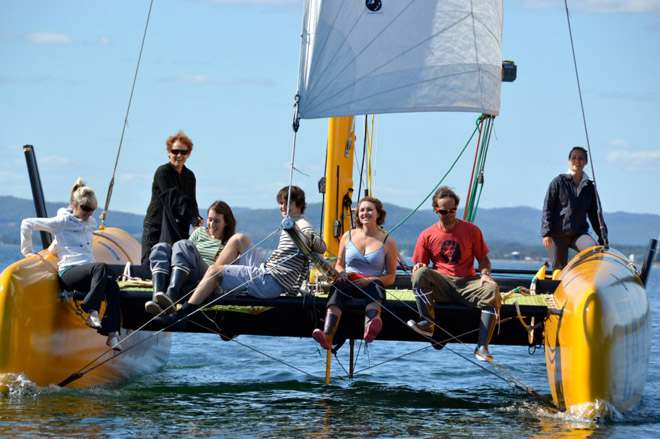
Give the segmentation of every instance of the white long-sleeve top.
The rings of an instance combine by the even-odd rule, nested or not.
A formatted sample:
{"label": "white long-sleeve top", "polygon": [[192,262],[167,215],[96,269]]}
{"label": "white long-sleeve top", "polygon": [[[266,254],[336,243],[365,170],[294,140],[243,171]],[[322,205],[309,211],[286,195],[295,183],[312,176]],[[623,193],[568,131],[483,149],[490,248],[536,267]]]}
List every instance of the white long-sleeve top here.
{"label": "white long-sleeve top", "polygon": [[32,232],[36,230],[50,232],[55,236],[59,257],[58,267],[60,271],[67,267],[96,262],[92,252],[93,232],[97,227],[97,221],[92,217],[87,221],[83,221],[73,215],[71,211],[62,207],[54,218],[25,218],[21,224],[21,251],[24,256],[33,253],[32,242]]}

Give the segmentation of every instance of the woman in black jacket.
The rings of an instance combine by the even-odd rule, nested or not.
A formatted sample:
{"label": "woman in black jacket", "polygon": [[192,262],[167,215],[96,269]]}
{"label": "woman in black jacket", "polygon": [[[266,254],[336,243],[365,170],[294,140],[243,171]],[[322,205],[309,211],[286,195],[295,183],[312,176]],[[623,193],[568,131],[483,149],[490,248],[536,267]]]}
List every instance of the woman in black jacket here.
{"label": "woman in black jacket", "polygon": [[603,221],[602,228],[599,221],[598,208],[599,203],[593,182],[584,171],[584,166],[588,163],[587,152],[584,148],[575,146],[570,152],[568,160],[569,166],[568,172],[555,177],[550,184],[545,199],[542,217],[542,226],[541,231],[544,246],[549,250],[554,270],[561,269],[567,265],[569,247],[579,251],[596,245],[596,241],[589,235],[588,230],[587,215],[594,231],[598,234],[598,243],[603,245],[607,235],[607,229]]}
{"label": "woman in black jacket", "polygon": [[169,162],[159,167],[156,171],[152,185],[152,197],[146,213],[143,226],[141,264],[148,266],[151,248],[160,241],[164,207],[160,196],[169,189],[176,188],[181,191],[180,196],[187,197],[190,207],[193,212],[193,225],[197,225],[202,221],[199,214],[196,198],[196,179],[194,173],[184,165],[193,149],[193,141],[181,131],[174,136],[170,136],[166,141],[166,145]]}

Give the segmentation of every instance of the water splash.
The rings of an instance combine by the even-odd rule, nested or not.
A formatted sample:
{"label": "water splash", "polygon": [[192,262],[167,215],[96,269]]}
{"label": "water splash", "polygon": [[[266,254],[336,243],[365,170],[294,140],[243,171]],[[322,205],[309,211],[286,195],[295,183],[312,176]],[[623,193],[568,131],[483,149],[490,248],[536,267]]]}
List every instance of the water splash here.
{"label": "water splash", "polygon": [[28,379],[24,374],[6,373],[4,374],[0,374],[0,394],[11,397],[13,396],[30,395],[39,394],[41,388],[36,384]]}

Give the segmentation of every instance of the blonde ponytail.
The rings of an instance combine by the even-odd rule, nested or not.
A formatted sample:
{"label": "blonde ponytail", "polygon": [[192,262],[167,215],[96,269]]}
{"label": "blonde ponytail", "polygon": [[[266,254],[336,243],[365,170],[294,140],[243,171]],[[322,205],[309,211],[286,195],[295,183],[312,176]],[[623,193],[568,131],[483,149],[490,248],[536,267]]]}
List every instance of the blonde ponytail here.
{"label": "blonde ponytail", "polygon": [[70,207],[72,208],[74,202],[79,205],[83,205],[96,209],[98,205],[94,190],[86,185],[86,184],[80,176],[74,184],[71,191],[70,202]]}

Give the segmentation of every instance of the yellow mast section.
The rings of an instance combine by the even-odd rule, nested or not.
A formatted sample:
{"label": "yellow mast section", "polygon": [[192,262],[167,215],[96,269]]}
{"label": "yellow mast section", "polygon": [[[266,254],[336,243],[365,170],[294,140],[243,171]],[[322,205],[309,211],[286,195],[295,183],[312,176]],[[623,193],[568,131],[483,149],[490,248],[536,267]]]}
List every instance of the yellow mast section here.
{"label": "yellow mast section", "polygon": [[329,118],[327,159],[326,170],[326,182],[323,225],[323,238],[328,246],[325,256],[336,256],[338,251],[340,239],[344,232],[349,230],[351,222],[350,218],[351,212],[350,208],[353,194],[353,164],[355,137],[353,130],[354,122],[354,116]]}

